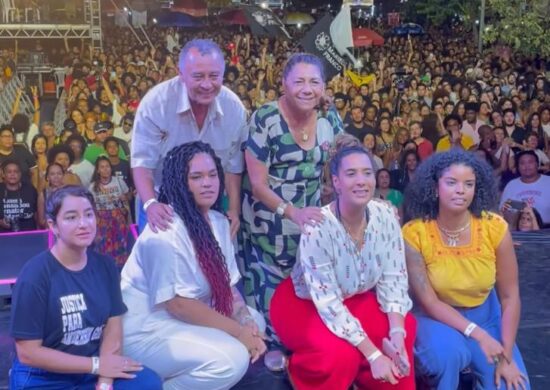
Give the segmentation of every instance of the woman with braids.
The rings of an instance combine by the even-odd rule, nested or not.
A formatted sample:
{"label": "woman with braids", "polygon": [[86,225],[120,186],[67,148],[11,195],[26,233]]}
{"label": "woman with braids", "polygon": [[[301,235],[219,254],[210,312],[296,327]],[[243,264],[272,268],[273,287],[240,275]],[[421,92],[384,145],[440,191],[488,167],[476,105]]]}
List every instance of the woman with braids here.
{"label": "woman with braids", "polygon": [[168,153],[164,162],[159,201],[171,206],[174,211],[174,220],[167,230],[154,233],[148,225],[138,239],[122,272],[122,287],[124,300],[129,309],[124,318],[125,334],[125,352],[153,368],[164,380],[164,389],[191,389],[195,390],[228,389],[237,383],[246,372],[250,360],[256,361],[266,350],[262,337],[265,324],[258,313],[248,308],[235,285],[240,277],[234,255],[228,219],[220,212],[222,195],[224,191],[224,176],[220,161],[210,146],[200,141],[177,146]]}
{"label": "woman with braids", "polygon": [[491,167],[471,153],[456,149],[448,152],[437,153],[421,164],[417,170],[406,195],[406,212],[413,220],[403,227],[407,262],[411,289],[418,304],[418,330],[415,348],[416,367],[420,374],[427,379],[431,388],[445,390],[458,388],[460,370],[470,366],[477,379],[479,389],[530,389],[525,367],[515,341],[520,315],[520,303],[516,256],[507,223],[498,215],[493,213],[498,197]]}
{"label": "woman with braids", "polygon": [[289,359],[289,377],[297,390],[347,390],[354,384],[356,389],[407,390],[415,388],[412,363],[415,334],[415,320],[408,312],[412,305],[407,292],[408,286],[404,247],[399,223],[392,208],[384,202],[372,200],[375,188],[375,173],[368,153],[363,147],[357,145],[341,147],[330,160],[330,173],[337,199],[320,209],[324,220],[313,227],[308,226],[300,239],[296,263],[289,278],[282,282],[274,293],[270,311],[272,324],[282,342],[292,353]]}

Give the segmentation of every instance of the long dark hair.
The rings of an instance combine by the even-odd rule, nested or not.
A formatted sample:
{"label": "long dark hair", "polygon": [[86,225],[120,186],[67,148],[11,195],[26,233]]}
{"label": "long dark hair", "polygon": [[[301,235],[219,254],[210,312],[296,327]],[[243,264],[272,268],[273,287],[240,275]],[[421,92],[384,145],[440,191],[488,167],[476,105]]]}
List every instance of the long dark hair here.
{"label": "long dark hair", "polygon": [[188,179],[190,164],[193,157],[200,153],[206,153],[214,160],[220,182],[218,198],[212,207],[212,209],[222,212],[221,202],[224,191],[224,177],[221,162],[209,145],[198,141],[184,144],[173,148],[166,156],[163,167],[163,178],[160,190],[159,201],[171,205],[184,223],[194,247],[201,270],[208,281],[212,292],[212,302],[215,310],[224,315],[229,316],[232,312],[232,296],[230,282],[230,277],[224,255],[207,221],[197,206],[194,197],[189,188]]}
{"label": "long dark hair", "polygon": [[99,165],[101,161],[107,161],[109,164],[111,168],[111,176],[113,176],[112,167],[112,165],[108,157],[101,155],[96,159],[94,171],[92,177],[93,188],[94,192],[99,192],[100,188],[100,186]]}

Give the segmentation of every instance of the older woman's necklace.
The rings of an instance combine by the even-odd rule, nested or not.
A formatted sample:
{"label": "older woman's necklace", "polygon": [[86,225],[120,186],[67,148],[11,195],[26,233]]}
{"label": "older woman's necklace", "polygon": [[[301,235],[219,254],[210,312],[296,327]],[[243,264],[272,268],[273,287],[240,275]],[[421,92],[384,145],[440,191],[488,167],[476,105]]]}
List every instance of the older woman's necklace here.
{"label": "older woman's necklace", "polygon": [[[310,135],[308,133],[306,129],[302,128],[303,129],[296,129],[295,131],[300,134],[300,138],[302,142],[306,142],[310,139]],[[287,122],[289,126],[289,128],[293,128],[290,124],[291,118],[288,113],[287,106],[286,108],[287,103],[286,102],[282,102],[282,108],[285,113],[287,117]]]}
{"label": "older woman's necklace", "polygon": [[449,230],[444,228],[437,223],[438,229],[446,236],[447,240],[447,245],[451,247],[454,247],[458,246],[459,241],[461,233],[463,232],[470,227],[471,221],[472,220],[468,220],[468,222],[462,227],[458,229],[454,230]]}

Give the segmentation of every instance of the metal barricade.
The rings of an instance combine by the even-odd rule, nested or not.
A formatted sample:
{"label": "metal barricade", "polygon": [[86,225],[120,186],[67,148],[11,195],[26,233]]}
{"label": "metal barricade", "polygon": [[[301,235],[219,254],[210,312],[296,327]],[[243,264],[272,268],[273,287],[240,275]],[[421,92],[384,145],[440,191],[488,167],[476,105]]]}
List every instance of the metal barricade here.
{"label": "metal barricade", "polygon": [[18,89],[23,90],[23,94],[21,94],[19,108],[19,112],[24,114],[31,118],[34,113],[34,108],[31,100],[24,90],[24,82],[21,80],[16,74],[5,86],[0,95],[0,124],[10,123],[12,119],[12,108],[17,97],[17,93]]}
{"label": "metal barricade", "polygon": [[54,113],[54,122],[57,134],[59,134],[63,128],[63,123],[67,118],[67,107],[66,103],[67,97],[66,91],[63,89],[56,106]]}

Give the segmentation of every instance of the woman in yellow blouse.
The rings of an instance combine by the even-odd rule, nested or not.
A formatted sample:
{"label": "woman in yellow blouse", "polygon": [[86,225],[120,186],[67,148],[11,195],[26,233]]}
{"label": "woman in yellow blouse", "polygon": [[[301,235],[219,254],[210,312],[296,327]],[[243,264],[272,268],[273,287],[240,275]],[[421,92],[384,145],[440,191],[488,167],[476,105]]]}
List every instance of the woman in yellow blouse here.
{"label": "woman in yellow blouse", "polygon": [[421,165],[408,189],[406,211],[413,220],[403,227],[410,284],[419,312],[417,316],[418,326],[415,348],[416,366],[419,374],[431,381],[433,388],[444,390],[457,389],[460,370],[470,366],[478,381],[477,389],[530,389],[525,367],[515,341],[520,315],[520,302],[516,259],[512,241],[506,222],[498,215],[491,212],[498,200],[491,168],[485,163],[477,160],[473,154],[459,149],[433,155]]}

